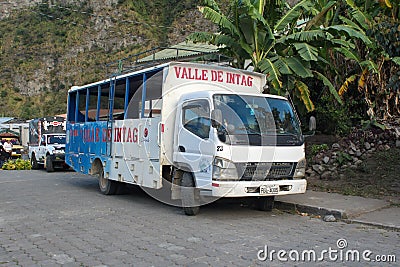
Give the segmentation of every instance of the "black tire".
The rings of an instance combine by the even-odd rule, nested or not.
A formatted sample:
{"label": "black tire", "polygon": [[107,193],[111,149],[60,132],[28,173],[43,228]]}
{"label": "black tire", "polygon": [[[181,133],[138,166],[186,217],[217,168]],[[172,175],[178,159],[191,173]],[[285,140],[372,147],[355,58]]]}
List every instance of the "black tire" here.
{"label": "black tire", "polygon": [[122,182],[115,182],[116,184],[117,189],[116,190],[115,194],[118,195],[122,195],[126,194],[127,190],[127,184]]}
{"label": "black tire", "polygon": [[199,190],[195,188],[195,184],[192,175],[189,173],[185,172],[182,177],[181,180],[181,192],[182,204],[183,210],[186,215],[191,216],[197,215],[200,209],[200,204]]}
{"label": "black tire", "polygon": [[116,194],[118,187],[118,182],[108,179],[104,178],[104,173],[103,169],[101,169],[98,177],[99,179],[99,188],[101,193],[105,195],[112,195]]}
{"label": "black tire", "polygon": [[45,161],[46,171],[49,172],[54,172],[54,165],[50,155],[47,155],[45,160],[46,162]]}
{"label": "black tire", "polygon": [[264,197],[258,197],[255,201],[255,207],[257,210],[264,211],[272,211],[272,210],[274,206],[274,201],[275,197],[273,196],[268,196]]}
{"label": "black tire", "polygon": [[30,160],[31,164],[31,168],[34,170],[40,169],[39,168],[39,166],[37,162],[35,154],[32,154]]}

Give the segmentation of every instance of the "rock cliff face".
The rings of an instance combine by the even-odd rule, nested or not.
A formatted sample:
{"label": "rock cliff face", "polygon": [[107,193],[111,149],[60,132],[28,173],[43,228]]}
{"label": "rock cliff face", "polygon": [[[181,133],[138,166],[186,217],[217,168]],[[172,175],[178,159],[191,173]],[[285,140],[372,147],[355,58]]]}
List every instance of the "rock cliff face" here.
{"label": "rock cliff face", "polygon": [[60,4],[61,5],[83,3],[87,3],[94,10],[100,10],[105,7],[109,7],[113,5],[118,3],[118,0],[49,0],[9,0],[0,3],[0,20],[9,17],[11,13],[17,10],[24,8],[35,6],[39,4],[56,5]]}
{"label": "rock cliff face", "polygon": [[3,19],[9,17],[12,12],[19,9],[26,7],[32,6],[42,2],[42,0],[8,0],[10,1],[5,1],[0,3],[0,19]]}
{"label": "rock cliff face", "polygon": [[0,3],[0,102],[0,116],[24,117],[29,118],[37,116],[52,115],[65,112],[66,104],[66,92],[71,86],[83,84],[106,78],[105,64],[154,47],[175,44],[184,40],[186,36],[192,32],[214,29],[209,22],[203,19],[196,7],[201,0],[10,0]]}

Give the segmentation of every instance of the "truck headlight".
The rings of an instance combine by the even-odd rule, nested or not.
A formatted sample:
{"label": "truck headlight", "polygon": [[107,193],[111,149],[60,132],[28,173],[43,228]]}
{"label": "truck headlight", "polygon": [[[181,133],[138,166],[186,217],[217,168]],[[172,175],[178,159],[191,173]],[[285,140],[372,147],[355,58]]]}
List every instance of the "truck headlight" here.
{"label": "truck headlight", "polygon": [[297,163],[293,178],[296,179],[303,179],[305,176],[306,169],[307,163],[305,158],[303,158]]}
{"label": "truck headlight", "polygon": [[231,161],[221,158],[217,157],[214,159],[213,166],[213,180],[226,181],[236,181],[240,179],[240,177],[238,177],[238,173],[235,164]]}

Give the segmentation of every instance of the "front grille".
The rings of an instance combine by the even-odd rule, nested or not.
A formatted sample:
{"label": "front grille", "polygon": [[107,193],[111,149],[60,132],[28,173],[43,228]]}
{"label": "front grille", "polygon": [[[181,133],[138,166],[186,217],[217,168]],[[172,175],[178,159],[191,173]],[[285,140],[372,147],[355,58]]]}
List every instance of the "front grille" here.
{"label": "front grille", "polygon": [[251,181],[278,180],[292,178],[295,165],[294,163],[289,163],[282,162],[278,163],[253,163],[237,164],[237,169],[242,175],[241,181]]}

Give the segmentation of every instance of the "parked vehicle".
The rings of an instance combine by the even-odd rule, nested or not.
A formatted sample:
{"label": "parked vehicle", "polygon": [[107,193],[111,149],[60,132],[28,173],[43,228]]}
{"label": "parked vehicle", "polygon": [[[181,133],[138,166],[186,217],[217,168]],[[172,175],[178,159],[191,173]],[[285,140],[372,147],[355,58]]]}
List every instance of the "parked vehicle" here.
{"label": "parked vehicle", "polygon": [[23,147],[20,143],[17,136],[13,137],[2,137],[0,138],[0,142],[3,143],[6,141],[9,141],[12,145],[11,158],[15,159],[21,157],[23,151]]}
{"label": "parked vehicle", "polygon": [[304,193],[306,189],[304,140],[297,115],[289,101],[284,97],[262,94],[266,81],[265,75],[252,72],[212,65],[172,62],[114,77],[110,79],[70,89],[68,96],[66,162],[77,172],[99,176],[100,191],[104,194],[115,194],[123,183],[139,185],[143,188],[162,189],[168,188],[170,199],[179,199],[186,215],[196,215],[203,203],[223,197],[252,197],[259,210],[272,210],[275,196]]}
{"label": "parked vehicle", "polygon": [[24,148],[23,147],[20,143],[18,139],[13,139],[12,141],[11,139],[12,146],[13,144],[12,149],[12,158],[21,158]]}
{"label": "parked vehicle", "polygon": [[36,119],[30,121],[29,126],[29,146],[28,153],[31,163],[33,169],[45,168],[47,172],[53,172],[58,167],[66,168],[65,157],[66,121],[64,117],[45,117]]}

